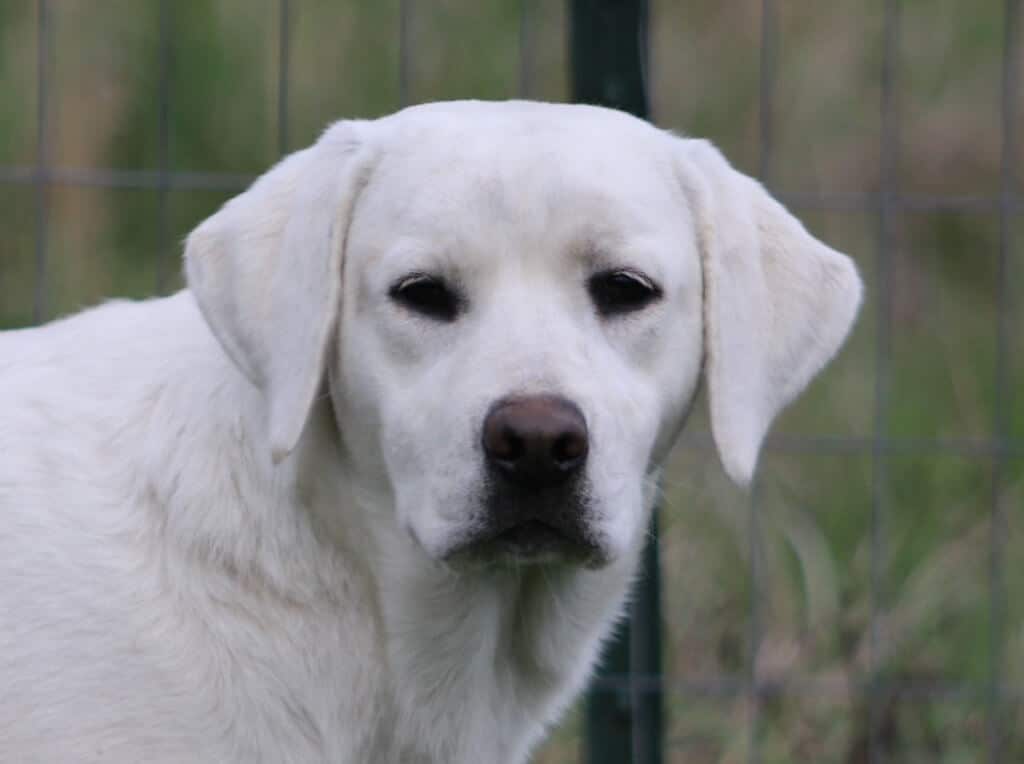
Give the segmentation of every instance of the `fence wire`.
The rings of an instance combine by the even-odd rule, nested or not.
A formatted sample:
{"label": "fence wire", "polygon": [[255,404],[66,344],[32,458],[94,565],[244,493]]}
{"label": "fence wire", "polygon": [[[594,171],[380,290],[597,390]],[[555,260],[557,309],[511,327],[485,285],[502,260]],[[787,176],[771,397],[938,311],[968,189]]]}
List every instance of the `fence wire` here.
{"label": "fence wire", "polygon": [[[896,71],[903,31],[901,0],[884,0],[882,52],[878,73],[879,93],[881,180],[877,191],[795,193],[776,187],[776,92],[779,53],[778,4],[773,0],[761,0],[758,166],[761,180],[793,210],[858,212],[874,216],[877,278],[873,431],[870,437],[773,435],[767,440],[766,452],[796,454],[869,454],[872,462],[870,525],[870,661],[867,675],[853,691],[868,696],[868,764],[884,761],[879,712],[891,698],[984,702],[987,708],[986,741],[988,762],[1005,762],[1008,705],[1024,702],[1024,689],[1005,683],[1007,599],[1006,563],[1007,513],[1003,492],[1007,460],[1024,456],[1024,442],[1010,433],[1011,282],[1022,277],[1013,271],[1013,223],[1024,210],[1014,168],[1021,122],[1020,0],[1004,0],[1000,104],[1000,173],[998,194],[949,196],[902,192],[900,185],[900,126],[902,86]],[[883,634],[879,625],[889,597],[884,577],[888,515],[886,490],[889,460],[898,454],[945,455],[987,460],[991,466],[988,592],[991,626],[989,631],[990,673],[986,687],[958,681],[895,679],[884,675],[878,661]],[[888,430],[892,365],[892,292],[895,217],[906,212],[997,213],[999,223],[994,336],[996,340],[992,437],[983,439],[893,437]],[[51,187],[72,186],[157,192],[156,292],[165,291],[174,266],[167,197],[171,191],[240,191],[255,178],[248,174],[172,170],[170,120],[174,102],[171,83],[175,34],[170,0],[158,0],[158,161],[156,170],[84,169],[54,166],[51,151],[51,56],[54,40],[52,0],[36,0],[36,152],[33,166],[0,166],[0,186],[32,187],[34,194],[34,272],[32,318],[37,324],[52,316],[48,267]],[[755,663],[764,632],[759,484],[755,482],[747,509],[747,542],[749,553],[749,661],[744,675],[689,679],[639,674],[600,677],[592,690],[670,693],[697,698],[747,698],[750,710],[746,731],[750,762],[758,762],[759,708],[773,698],[794,693],[820,698],[847,697],[852,689],[844,682],[796,678],[783,682],[759,680]],[[290,0],[278,0],[276,144],[279,155],[289,151],[290,38],[294,11]],[[398,97],[402,105],[415,102],[414,2],[399,0]],[[536,77],[533,67],[537,5],[535,0],[520,0],[518,94],[529,97]],[[712,450],[711,438],[701,435],[683,435],[682,448]]]}

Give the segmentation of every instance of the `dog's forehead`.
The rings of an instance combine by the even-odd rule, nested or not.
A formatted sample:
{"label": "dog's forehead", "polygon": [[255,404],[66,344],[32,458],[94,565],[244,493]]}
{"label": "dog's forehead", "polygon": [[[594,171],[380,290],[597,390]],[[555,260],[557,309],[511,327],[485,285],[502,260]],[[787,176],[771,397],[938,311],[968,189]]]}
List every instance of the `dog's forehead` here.
{"label": "dog's forehead", "polygon": [[512,102],[499,103],[456,102],[409,109],[386,120],[380,141],[379,159],[369,191],[369,203],[383,211],[395,225],[425,230],[447,226],[453,218],[492,223],[513,222],[521,232],[533,226],[550,230],[553,224],[608,224],[637,225],[669,216],[669,207],[678,204],[680,193],[674,181],[668,137],[646,123],[622,113],[595,107]]}

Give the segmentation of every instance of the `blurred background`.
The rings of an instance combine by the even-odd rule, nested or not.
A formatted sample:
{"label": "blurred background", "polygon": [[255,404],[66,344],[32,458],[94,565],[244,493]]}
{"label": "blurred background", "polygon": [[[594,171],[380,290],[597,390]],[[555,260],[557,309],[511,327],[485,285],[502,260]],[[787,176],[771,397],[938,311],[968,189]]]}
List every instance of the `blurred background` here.
{"label": "blurred background", "polygon": [[[1020,299],[1024,285],[1024,198],[1017,192],[1024,169],[1024,50],[1018,0],[835,0],[825,3],[694,0],[650,0],[647,80],[652,121],[717,143],[741,170],[760,177],[821,238],[855,258],[869,288],[860,321],[843,353],[776,425],[752,492],[732,488],[717,462],[703,412],[693,420],[668,469],[660,517],[662,675],[643,679],[661,697],[660,759],[669,762],[1024,762],[1024,338]],[[287,151],[303,147],[337,117],[373,117],[414,102],[465,97],[570,100],[570,4],[559,0],[0,0],[0,328],[24,327],[118,296],[143,297],[180,289],[180,241],[191,228]],[[582,762],[587,743],[582,702],[536,756],[539,762]]]}

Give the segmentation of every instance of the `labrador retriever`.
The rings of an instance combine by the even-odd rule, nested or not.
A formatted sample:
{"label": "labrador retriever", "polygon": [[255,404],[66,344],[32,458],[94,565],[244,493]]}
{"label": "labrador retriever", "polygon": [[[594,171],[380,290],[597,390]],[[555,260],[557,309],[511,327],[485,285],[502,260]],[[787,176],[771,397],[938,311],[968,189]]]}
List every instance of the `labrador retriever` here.
{"label": "labrador retriever", "polygon": [[622,612],[645,537],[662,462],[682,426],[701,376],[707,381],[714,439],[728,475],[747,482],[769,423],[839,349],[857,312],[862,286],[851,261],[813,238],[786,210],[705,141],[680,138],[625,114],[596,107],[528,103],[455,102],[416,106],[379,120],[337,122],[314,145],[283,160],[191,233],[185,251],[188,289],[164,299],[112,302],[45,326],[0,334],[0,760],[7,762],[521,762],[586,683],[603,642]]}

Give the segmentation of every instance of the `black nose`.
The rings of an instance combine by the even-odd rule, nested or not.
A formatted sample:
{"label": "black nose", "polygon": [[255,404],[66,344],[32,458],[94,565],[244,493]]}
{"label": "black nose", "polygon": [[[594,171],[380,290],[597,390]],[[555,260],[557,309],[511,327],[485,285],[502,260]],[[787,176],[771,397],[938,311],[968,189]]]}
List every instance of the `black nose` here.
{"label": "black nose", "polygon": [[586,422],[578,407],[566,399],[555,396],[527,396],[501,401],[491,409],[484,422],[482,440],[488,463],[509,480],[528,488],[545,488],[561,482],[578,472],[586,460],[589,448]]}

